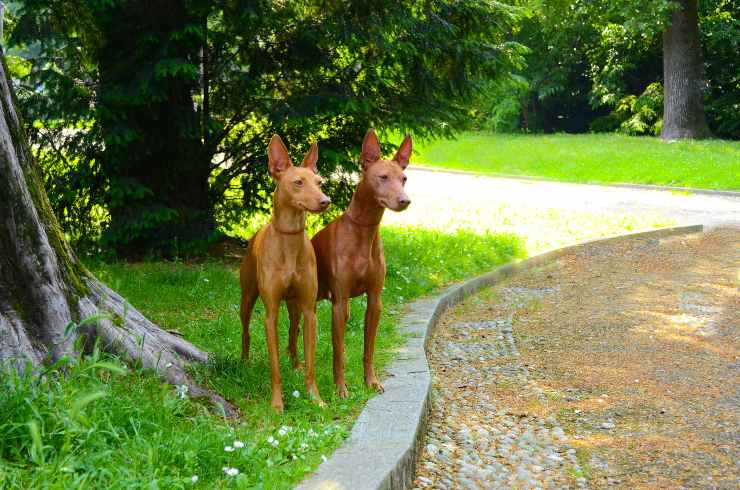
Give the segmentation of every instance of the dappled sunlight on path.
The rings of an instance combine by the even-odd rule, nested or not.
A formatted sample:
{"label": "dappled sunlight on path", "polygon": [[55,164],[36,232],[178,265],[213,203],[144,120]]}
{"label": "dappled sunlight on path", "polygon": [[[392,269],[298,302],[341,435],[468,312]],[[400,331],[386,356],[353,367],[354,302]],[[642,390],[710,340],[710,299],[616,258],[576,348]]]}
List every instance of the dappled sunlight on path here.
{"label": "dappled sunlight on path", "polygon": [[[578,467],[572,464],[571,477],[595,487],[644,488],[706,487],[711,488],[737,488],[740,483],[740,454],[737,443],[740,424],[739,344],[740,310],[740,227],[724,227],[693,235],[662,238],[635,237],[581,247],[540,268],[516,276],[466,301],[444,319],[432,342],[433,347],[457,334],[469,346],[482,344],[475,331],[462,326],[509,320],[520,363],[528,369],[525,383],[515,377],[488,378],[488,385],[465,390],[474,412],[477,399],[495,400],[498,417],[489,421],[495,428],[512,412],[535,427],[544,420],[546,425],[564,428],[567,437],[557,444],[574,447]],[[512,468],[512,479],[499,483],[502,488],[523,475],[539,484],[542,464],[523,459],[527,449],[515,439],[515,450],[507,445],[507,453],[520,454],[520,460],[507,460],[493,450],[494,461]],[[442,386],[457,368],[439,362],[440,355],[433,348],[431,359],[436,386]],[[491,369],[499,359],[484,360],[484,350],[476,369]],[[421,478],[432,478],[423,460],[419,467]],[[532,400],[531,391],[544,395]]]}
{"label": "dappled sunlight on path", "polygon": [[590,239],[633,231],[680,224],[711,223],[733,221],[740,223],[740,198],[682,194],[672,192],[550,182],[540,182],[488,177],[414,169],[412,165],[407,171],[408,176],[407,191],[412,200],[411,206],[402,213],[386,212],[383,224],[412,225],[443,229],[467,228],[480,232],[504,232],[515,233],[525,238],[528,253],[532,255],[550,249]]}

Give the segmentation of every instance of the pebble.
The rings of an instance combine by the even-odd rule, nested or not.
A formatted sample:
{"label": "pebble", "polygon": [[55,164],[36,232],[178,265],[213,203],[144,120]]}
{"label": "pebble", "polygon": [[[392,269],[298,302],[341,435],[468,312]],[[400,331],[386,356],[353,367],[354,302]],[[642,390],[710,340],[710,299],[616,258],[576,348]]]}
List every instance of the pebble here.
{"label": "pebble", "polygon": [[[547,395],[529,379],[528,368],[521,363],[514,339],[510,318],[478,322],[462,322],[444,326],[444,336],[440,330],[434,336],[430,359],[434,373],[434,400],[425,450],[417,467],[416,488],[567,488],[573,485],[572,474],[581,472],[573,449],[566,444],[567,437],[555,416],[539,417],[534,414],[521,414],[520,409],[507,409],[495,395],[498,382],[510,387],[515,384],[520,393],[538,397],[545,404]],[[588,482],[576,480],[578,488],[585,488]],[[525,288],[520,288],[514,294],[527,294]]]}

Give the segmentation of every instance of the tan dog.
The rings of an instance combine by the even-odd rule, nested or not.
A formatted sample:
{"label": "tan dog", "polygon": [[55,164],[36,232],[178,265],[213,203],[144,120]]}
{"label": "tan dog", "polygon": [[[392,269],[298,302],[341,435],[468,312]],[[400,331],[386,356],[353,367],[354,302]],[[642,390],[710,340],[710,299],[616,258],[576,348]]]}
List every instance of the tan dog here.
{"label": "tan dog", "polygon": [[[330,299],[333,307],[332,328],[334,381],[340,397],[348,397],[344,373],[344,333],[349,314],[349,299],[367,293],[367,299],[364,330],[364,376],[366,385],[383,393],[383,387],[375,375],[373,361],[376,333],[382,308],[381,297],[386,271],[385,257],[379,233],[379,227],[385,208],[395,211],[404,211],[411,203],[404,189],[407,178],[403,171],[408,165],[412,149],[412,139],[407,135],[392,160],[382,160],[379,142],[373,130],[369,130],[364,139],[360,158],[364,174],[353,196],[347,211],[315,235],[312,240],[318,263],[319,299]],[[298,334],[291,329],[291,336]]]}
{"label": "tan dog", "polygon": [[279,136],[273,135],[268,148],[269,170],[277,185],[273,198],[273,213],[271,222],[262,227],[251,241],[241,264],[240,277],[242,291],[241,320],[243,328],[242,345],[242,359],[248,359],[250,344],[249,324],[256,298],[260,296],[266,308],[265,330],[269,357],[272,392],[272,408],[281,413],[283,409],[282,392],[278,358],[279,342],[277,329],[280,301],[287,300],[291,321],[296,323],[296,337],[301,314],[304,318],[304,332],[305,381],[308,396],[316,403],[323,406],[315,381],[315,355],[317,338],[315,305],[317,294],[317,274],[316,259],[313,248],[304,231],[306,212],[323,212],[331,201],[320,189],[321,179],[317,174],[316,164],[318,157],[317,145],[313,144],[305,156],[300,167],[293,166],[287,150]]}

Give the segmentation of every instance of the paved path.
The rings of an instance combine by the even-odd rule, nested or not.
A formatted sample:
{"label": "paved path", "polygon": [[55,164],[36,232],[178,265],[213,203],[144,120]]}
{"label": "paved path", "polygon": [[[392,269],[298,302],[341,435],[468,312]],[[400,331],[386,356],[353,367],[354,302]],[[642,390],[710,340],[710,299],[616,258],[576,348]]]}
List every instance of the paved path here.
{"label": "paved path", "polygon": [[544,266],[516,276],[465,301],[443,318],[428,347],[434,390],[427,444],[417,468],[416,488],[707,488],[734,489],[740,487],[740,341],[737,333],[740,326],[740,227],[722,227],[703,234],[660,239],[632,238],[581,247]]}
{"label": "paved path", "polygon": [[673,225],[698,224],[740,223],[740,196],[718,196],[604,186],[509,179],[415,169],[411,166],[407,171],[408,177],[407,189],[413,203],[404,213],[386,213],[383,223],[415,225],[448,229],[457,227],[473,229],[477,231],[512,232],[528,238],[527,248],[530,254],[588,239],[616,234],[617,230],[634,230]]}

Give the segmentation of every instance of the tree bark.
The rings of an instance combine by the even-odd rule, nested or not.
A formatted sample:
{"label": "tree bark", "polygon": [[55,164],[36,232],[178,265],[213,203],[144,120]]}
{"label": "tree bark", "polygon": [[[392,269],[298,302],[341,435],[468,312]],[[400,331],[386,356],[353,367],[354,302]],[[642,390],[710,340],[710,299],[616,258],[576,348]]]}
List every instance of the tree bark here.
{"label": "tree bark", "polygon": [[670,25],[665,30],[663,36],[664,94],[664,113],[661,137],[666,140],[686,138],[706,138],[712,136],[706,121],[703,103],[703,93],[704,85],[702,56],[699,36],[697,0],[678,0],[679,8],[672,13]]}
{"label": "tree bark", "polygon": [[123,298],[95,278],[81,265],[65,240],[43,188],[41,179],[34,163],[17,113],[15,99],[7,74],[4,56],[0,54],[0,266],[0,365],[22,371],[55,361],[66,355],[76,355],[77,338],[84,336],[86,346],[97,338],[105,349],[131,359],[139,360],[144,367],[154,369],[173,385],[186,386],[191,396],[204,396],[223,407],[226,413],[236,413],[233,405],[217,395],[201,388],[190,379],[186,372],[187,361],[206,362],[208,355],[180,337],[159,328],[134,308],[128,306]]}

